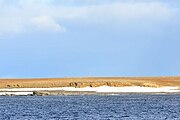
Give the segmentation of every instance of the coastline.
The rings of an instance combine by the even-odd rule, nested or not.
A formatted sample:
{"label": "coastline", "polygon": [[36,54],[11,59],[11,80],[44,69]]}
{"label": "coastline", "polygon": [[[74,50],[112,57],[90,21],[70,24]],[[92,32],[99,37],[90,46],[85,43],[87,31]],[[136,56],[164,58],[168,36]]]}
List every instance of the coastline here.
{"label": "coastline", "polygon": [[99,95],[118,94],[130,94],[128,93],[135,94],[135,93],[142,94],[147,94],[151,93],[152,94],[168,93],[175,94],[173,93],[179,94],[180,92],[180,88],[178,87],[170,87],[172,86],[166,87],[155,88],[149,87],[132,86],[126,87],[115,87],[105,86],[101,86],[99,87],[86,87],[82,88],[68,87],[50,88],[20,88],[4,89],[0,89],[0,96],[37,96],[54,95],[84,95],[95,94]]}
{"label": "coastline", "polygon": [[92,77],[70,78],[29,78],[25,79],[13,78],[0,79],[0,95],[10,95],[8,96],[15,95],[66,95],[87,94],[106,94],[137,93],[154,93],[152,94],[161,93],[180,93],[180,77],[178,76],[174,76],[172,77]]}

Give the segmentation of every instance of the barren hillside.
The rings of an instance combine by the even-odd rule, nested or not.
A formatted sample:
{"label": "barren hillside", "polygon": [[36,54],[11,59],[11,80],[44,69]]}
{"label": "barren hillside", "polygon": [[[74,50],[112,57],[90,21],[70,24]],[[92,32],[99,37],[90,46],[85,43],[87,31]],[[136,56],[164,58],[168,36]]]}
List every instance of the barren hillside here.
{"label": "barren hillside", "polygon": [[103,85],[120,87],[125,86],[139,86],[152,87],[171,86],[176,86],[180,87],[180,77],[86,77],[82,78],[43,78],[25,79],[0,79],[0,88],[40,88],[59,87],[84,87],[88,86],[93,87],[103,86]]}

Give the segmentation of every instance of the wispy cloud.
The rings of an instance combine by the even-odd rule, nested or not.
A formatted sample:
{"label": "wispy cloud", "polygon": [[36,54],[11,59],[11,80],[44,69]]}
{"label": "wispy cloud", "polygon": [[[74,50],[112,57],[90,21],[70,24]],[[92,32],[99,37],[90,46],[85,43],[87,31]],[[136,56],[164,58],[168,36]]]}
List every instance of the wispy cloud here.
{"label": "wispy cloud", "polygon": [[[0,0],[0,34],[13,33],[21,33],[26,31],[30,29],[34,30],[35,29],[41,31],[47,31],[62,32],[66,31],[66,27],[62,23],[67,21],[70,22],[76,22],[78,23],[85,22],[91,23],[96,22],[126,22],[136,20],[142,21],[146,20],[150,21],[151,20],[160,21],[168,19],[172,17],[176,12],[174,8],[164,2],[151,2],[141,1],[137,2],[133,1],[121,2],[114,2],[106,4],[99,4],[79,6],[64,6],[61,4],[56,4],[54,0],[21,0],[14,2],[5,2],[4,0]],[[78,22],[77,21],[82,21]]]}
{"label": "wispy cloud", "polygon": [[61,25],[54,20],[56,19],[53,19],[48,16],[38,16],[40,17],[32,18],[32,24],[34,24],[36,28],[42,31],[45,30],[56,32],[62,31],[60,32],[64,31],[65,33],[66,30],[67,29],[62,26],[59,26]]}
{"label": "wispy cloud", "polygon": [[128,21],[132,21],[133,19],[142,20],[161,20],[166,19],[173,16],[172,15],[175,13],[175,10],[169,6],[163,3],[155,2],[150,3],[142,2],[116,2],[116,3],[101,5],[86,6],[78,7],[72,7],[74,8],[66,7],[61,7],[61,6],[54,8],[57,12],[59,14],[55,14],[54,17],[58,17],[60,19],[77,19],[94,20],[98,20],[102,17],[101,21],[111,20],[111,21],[115,20]]}

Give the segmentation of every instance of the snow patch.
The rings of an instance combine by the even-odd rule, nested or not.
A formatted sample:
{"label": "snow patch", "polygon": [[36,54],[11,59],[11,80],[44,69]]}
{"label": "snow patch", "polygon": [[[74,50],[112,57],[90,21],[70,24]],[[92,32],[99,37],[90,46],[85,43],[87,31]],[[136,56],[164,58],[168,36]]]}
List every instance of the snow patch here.
{"label": "snow patch", "polygon": [[124,93],[128,92],[135,93],[151,93],[164,92],[171,93],[176,92],[180,92],[180,91],[179,87],[162,87],[158,88],[146,87],[135,86],[121,87],[115,87],[105,86],[101,86],[99,87],[86,87],[82,88],[68,87],[52,88],[20,88],[4,89],[0,89],[0,94],[1,96],[2,92],[25,92],[42,91],[59,91],[57,90],[62,91],[82,91],[102,93],[111,93],[109,92],[116,93],[120,92]]}
{"label": "snow patch", "polygon": [[22,95],[26,96],[29,95],[33,95],[33,92],[0,92],[1,97],[3,95],[19,95],[17,96]]}

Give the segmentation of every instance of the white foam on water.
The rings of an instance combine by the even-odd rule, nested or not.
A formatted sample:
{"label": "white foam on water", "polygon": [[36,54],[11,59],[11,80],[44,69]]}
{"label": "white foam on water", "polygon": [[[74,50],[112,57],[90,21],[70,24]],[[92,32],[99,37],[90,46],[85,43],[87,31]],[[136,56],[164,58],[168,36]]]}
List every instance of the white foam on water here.
{"label": "white foam on water", "polygon": [[58,90],[65,91],[85,91],[94,92],[103,93],[101,92],[108,93],[110,92],[115,93],[120,92],[124,93],[129,92],[136,93],[140,93],[145,92],[143,93],[147,93],[166,92],[171,93],[176,92],[180,92],[180,91],[179,87],[162,87],[158,88],[146,87],[135,86],[119,87],[102,86],[98,87],[86,87],[82,88],[68,87],[52,88],[20,88],[4,89],[0,89],[0,91],[6,92],[10,91],[8,92],[24,92],[41,91],[51,91],[55,90],[54,91]]}

